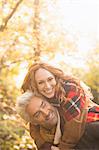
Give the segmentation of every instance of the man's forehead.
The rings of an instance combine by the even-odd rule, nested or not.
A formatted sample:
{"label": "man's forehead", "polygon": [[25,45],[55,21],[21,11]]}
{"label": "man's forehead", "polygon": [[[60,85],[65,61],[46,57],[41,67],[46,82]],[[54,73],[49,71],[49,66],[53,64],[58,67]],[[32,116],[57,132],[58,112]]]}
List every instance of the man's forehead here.
{"label": "man's forehead", "polygon": [[33,98],[32,96],[31,102],[30,100],[29,106],[35,106],[33,105],[38,106],[39,106],[43,100],[44,99],[42,99],[39,97],[34,96]]}
{"label": "man's forehead", "polygon": [[43,100],[41,98],[37,97],[33,97],[30,102],[27,106],[26,109],[28,113],[33,113],[38,110]]}

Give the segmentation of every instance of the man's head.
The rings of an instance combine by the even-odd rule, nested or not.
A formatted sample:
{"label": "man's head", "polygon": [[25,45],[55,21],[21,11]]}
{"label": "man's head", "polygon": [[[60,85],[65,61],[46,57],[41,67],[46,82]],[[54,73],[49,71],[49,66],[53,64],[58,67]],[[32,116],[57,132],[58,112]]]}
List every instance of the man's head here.
{"label": "man's head", "polygon": [[24,119],[29,122],[33,122],[31,123],[42,125],[43,127],[50,128],[54,127],[57,123],[58,119],[57,115],[57,111],[56,108],[53,107],[50,103],[45,100],[44,100],[41,98],[33,95],[33,93],[29,91],[26,92],[18,98],[17,104],[19,113],[23,119]]}

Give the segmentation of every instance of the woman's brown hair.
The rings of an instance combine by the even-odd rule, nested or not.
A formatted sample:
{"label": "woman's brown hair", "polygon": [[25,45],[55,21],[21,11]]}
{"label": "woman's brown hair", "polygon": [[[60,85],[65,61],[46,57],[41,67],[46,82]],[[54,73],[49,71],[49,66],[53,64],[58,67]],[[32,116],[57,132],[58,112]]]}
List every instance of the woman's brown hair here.
{"label": "woman's brown hair", "polygon": [[77,84],[79,84],[79,81],[75,78],[68,76],[65,75],[62,70],[46,63],[35,63],[31,65],[26,76],[24,80],[21,89],[22,87],[23,92],[28,91],[26,90],[30,90],[32,91],[36,94],[40,94],[38,91],[37,86],[35,80],[35,73],[39,68],[43,68],[47,70],[52,73],[55,77],[57,83],[56,87],[57,91],[62,90],[60,91],[65,91],[63,90],[61,85],[64,80],[70,80],[76,83]]}

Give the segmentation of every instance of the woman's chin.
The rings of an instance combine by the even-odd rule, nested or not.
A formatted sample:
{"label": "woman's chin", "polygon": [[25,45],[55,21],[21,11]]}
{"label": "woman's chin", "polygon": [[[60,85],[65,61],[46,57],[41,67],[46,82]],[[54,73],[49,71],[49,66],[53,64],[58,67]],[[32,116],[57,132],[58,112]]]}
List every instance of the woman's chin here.
{"label": "woman's chin", "polygon": [[49,98],[53,98],[54,97],[54,93],[50,94],[45,94],[45,97]]}

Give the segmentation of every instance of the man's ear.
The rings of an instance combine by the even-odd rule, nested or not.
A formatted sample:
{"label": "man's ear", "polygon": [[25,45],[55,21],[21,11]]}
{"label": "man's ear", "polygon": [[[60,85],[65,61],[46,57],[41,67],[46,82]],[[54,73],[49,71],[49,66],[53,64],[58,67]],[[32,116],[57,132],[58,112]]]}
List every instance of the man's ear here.
{"label": "man's ear", "polygon": [[38,123],[34,122],[31,123],[34,125],[38,125]]}
{"label": "man's ear", "polygon": [[39,125],[37,123],[33,123],[35,125]]}

